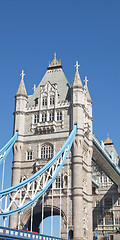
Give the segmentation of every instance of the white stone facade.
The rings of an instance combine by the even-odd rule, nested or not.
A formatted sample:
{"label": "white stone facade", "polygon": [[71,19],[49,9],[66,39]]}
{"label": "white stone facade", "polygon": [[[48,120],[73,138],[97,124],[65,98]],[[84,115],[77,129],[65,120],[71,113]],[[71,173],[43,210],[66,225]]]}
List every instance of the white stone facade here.
{"label": "white stone facade", "polygon": [[[78,64],[76,61],[76,70],[73,82],[71,87],[67,80],[62,69],[61,62],[57,60],[55,55],[54,60],[50,63],[46,73],[37,88],[34,87],[33,95],[28,96],[25,87],[22,74],[21,80],[15,99],[15,112],[14,131],[18,130],[18,139],[14,146],[13,172],[12,177],[12,184],[14,185],[27,178],[33,174],[49,161],[60,149],[68,137],[75,123],[77,123],[77,132],[71,151],[62,171],[63,184],[62,189],[62,197],[61,210],[63,219],[61,233],[61,237],[67,238],[67,162],[69,162],[69,231],[72,239],[72,231],[74,240],[93,240],[93,232],[97,231],[101,235],[111,231],[111,235],[119,225],[120,221],[119,213],[120,207],[120,201],[117,189],[105,175],[95,164],[92,171],[91,163],[93,147],[92,149],[92,103],[87,85],[87,79],[85,76],[85,85],[82,84],[78,70]],[[59,175],[57,179],[53,184],[54,188],[54,198],[53,202],[55,215],[60,213],[60,203],[59,198],[60,194],[59,181]],[[34,209],[33,230],[37,231],[41,218],[41,198],[34,205]],[[30,228],[30,221],[31,209],[26,209],[21,216],[21,229],[25,226]],[[45,196],[44,217],[49,216],[51,212],[51,189],[49,189],[48,194]],[[101,185],[98,191],[92,191],[92,172],[97,178]],[[16,228],[18,225],[18,214],[10,216],[10,227]],[[118,239],[117,235],[113,234],[114,240]],[[92,208],[93,210],[93,221],[92,218]],[[107,197],[109,197],[108,202],[106,201]],[[109,211],[107,205],[109,203]],[[113,151],[115,155],[117,153]]]}

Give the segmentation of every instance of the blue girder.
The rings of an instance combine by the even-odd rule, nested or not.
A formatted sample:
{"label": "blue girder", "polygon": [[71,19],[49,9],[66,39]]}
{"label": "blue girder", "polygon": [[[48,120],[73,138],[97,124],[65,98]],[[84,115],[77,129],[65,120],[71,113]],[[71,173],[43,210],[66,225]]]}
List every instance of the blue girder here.
{"label": "blue girder", "polygon": [[62,162],[58,165],[56,170],[54,174],[47,182],[47,183],[44,188],[37,193],[34,197],[21,206],[15,209],[10,210],[6,211],[2,211],[0,212],[0,216],[4,216],[5,217],[15,213],[20,212],[31,205],[39,198],[44,194],[53,182],[60,171],[69,153],[73,142],[76,134],[77,132],[77,125],[74,125],[74,127],[70,135],[62,147],[56,155],[41,169],[33,175],[27,179],[20,183],[5,190],[1,191],[0,192],[1,197],[4,196],[8,195],[17,190],[23,187],[27,184],[33,181],[39,176],[41,175],[49,169],[62,154],[63,154],[62,158]]}
{"label": "blue girder", "polygon": [[13,146],[16,141],[18,137],[18,131],[16,131],[16,133],[14,135],[9,141],[0,151],[0,165],[7,156],[9,152]]}

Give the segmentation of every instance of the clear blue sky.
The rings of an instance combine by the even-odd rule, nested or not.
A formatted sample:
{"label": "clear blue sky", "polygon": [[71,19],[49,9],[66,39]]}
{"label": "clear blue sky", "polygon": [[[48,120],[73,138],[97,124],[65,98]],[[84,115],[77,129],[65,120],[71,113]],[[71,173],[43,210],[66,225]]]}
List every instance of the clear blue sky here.
{"label": "clear blue sky", "polygon": [[[13,127],[14,97],[19,86],[21,69],[25,70],[25,83],[28,95],[33,93],[32,89],[34,84],[38,85],[46,71],[49,61],[53,59],[53,53],[57,52],[57,58],[62,60],[63,69],[69,82],[72,83],[75,71],[74,66],[77,59],[80,65],[79,71],[82,81],[87,74],[89,80],[88,85],[93,104],[93,128],[94,132],[99,139],[106,139],[108,132],[113,140],[116,149],[120,156],[120,112],[119,108],[120,90],[120,0],[83,0],[60,0],[62,1],[46,0],[42,1],[38,0],[5,0],[0,2],[0,85],[1,89],[0,100],[1,115],[0,122],[0,149],[12,135],[13,131]],[[12,158],[12,152],[7,159],[7,166],[8,170],[7,175],[11,180],[10,173]]]}

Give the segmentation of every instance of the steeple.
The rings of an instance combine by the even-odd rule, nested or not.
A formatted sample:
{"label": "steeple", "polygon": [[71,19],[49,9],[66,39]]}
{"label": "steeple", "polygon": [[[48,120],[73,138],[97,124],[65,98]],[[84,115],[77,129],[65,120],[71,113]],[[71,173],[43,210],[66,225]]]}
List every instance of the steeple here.
{"label": "steeple", "polygon": [[83,87],[82,84],[81,80],[78,69],[80,65],[78,65],[78,61],[76,61],[76,66],[75,64],[76,70],[73,82],[72,86],[75,87],[73,86],[79,87]]}
{"label": "steeple", "polygon": [[16,95],[16,96],[20,95],[28,97],[27,96],[27,94],[24,82],[24,77],[25,75],[23,69],[21,75],[20,73],[21,79]]}
{"label": "steeple", "polygon": [[84,82],[85,82],[84,88],[86,92],[87,100],[88,101],[92,102],[88,88],[87,84],[88,80],[86,75],[85,78]]}

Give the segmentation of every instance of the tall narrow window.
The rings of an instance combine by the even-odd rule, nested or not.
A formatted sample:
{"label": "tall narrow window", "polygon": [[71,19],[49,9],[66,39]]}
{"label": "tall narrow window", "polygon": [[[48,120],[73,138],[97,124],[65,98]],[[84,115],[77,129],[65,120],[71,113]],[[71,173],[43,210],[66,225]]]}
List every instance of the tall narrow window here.
{"label": "tall narrow window", "polygon": [[102,174],[100,177],[100,183],[102,183]]}
{"label": "tall narrow window", "polygon": [[61,188],[59,187],[63,188],[63,175],[59,176],[56,178],[56,188]]}
{"label": "tall narrow window", "polygon": [[37,145],[37,158],[39,158],[39,145]]}
{"label": "tall narrow window", "polygon": [[107,176],[104,176],[104,183],[107,184]]}
{"label": "tall narrow window", "polygon": [[42,113],[42,122],[46,122],[47,120],[47,113],[43,112],[45,113]]}
{"label": "tall narrow window", "polygon": [[51,121],[55,120],[54,119],[54,112],[50,112],[49,119]]}
{"label": "tall narrow window", "polygon": [[51,159],[53,156],[53,146],[51,145],[45,145],[41,147],[41,159]]}
{"label": "tall narrow window", "polygon": [[42,102],[42,106],[47,106],[47,98],[45,97],[43,97]]}
{"label": "tall narrow window", "polygon": [[50,105],[54,105],[55,101],[55,99],[52,95],[50,98]]}
{"label": "tall narrow window", "polygon": [[32,160],[33,156],[33,154],[32,150],[28,151],[27,152],[27,160]]}
{"label": "tall narrow window", "polygon": [[38,98],[37,98],[33,101],[35,101],[35,106],[39,105],[38,104]]}
{"label": "tall narrow window", "polygon": [[62,120],[62,113],[63,112],[59,111],[57,113],[57,121]]}
{"label": "tall narrow window", "polygon": [[34,117],[34,123],[38,123],[39,121],[39,114],[35,114]]}

